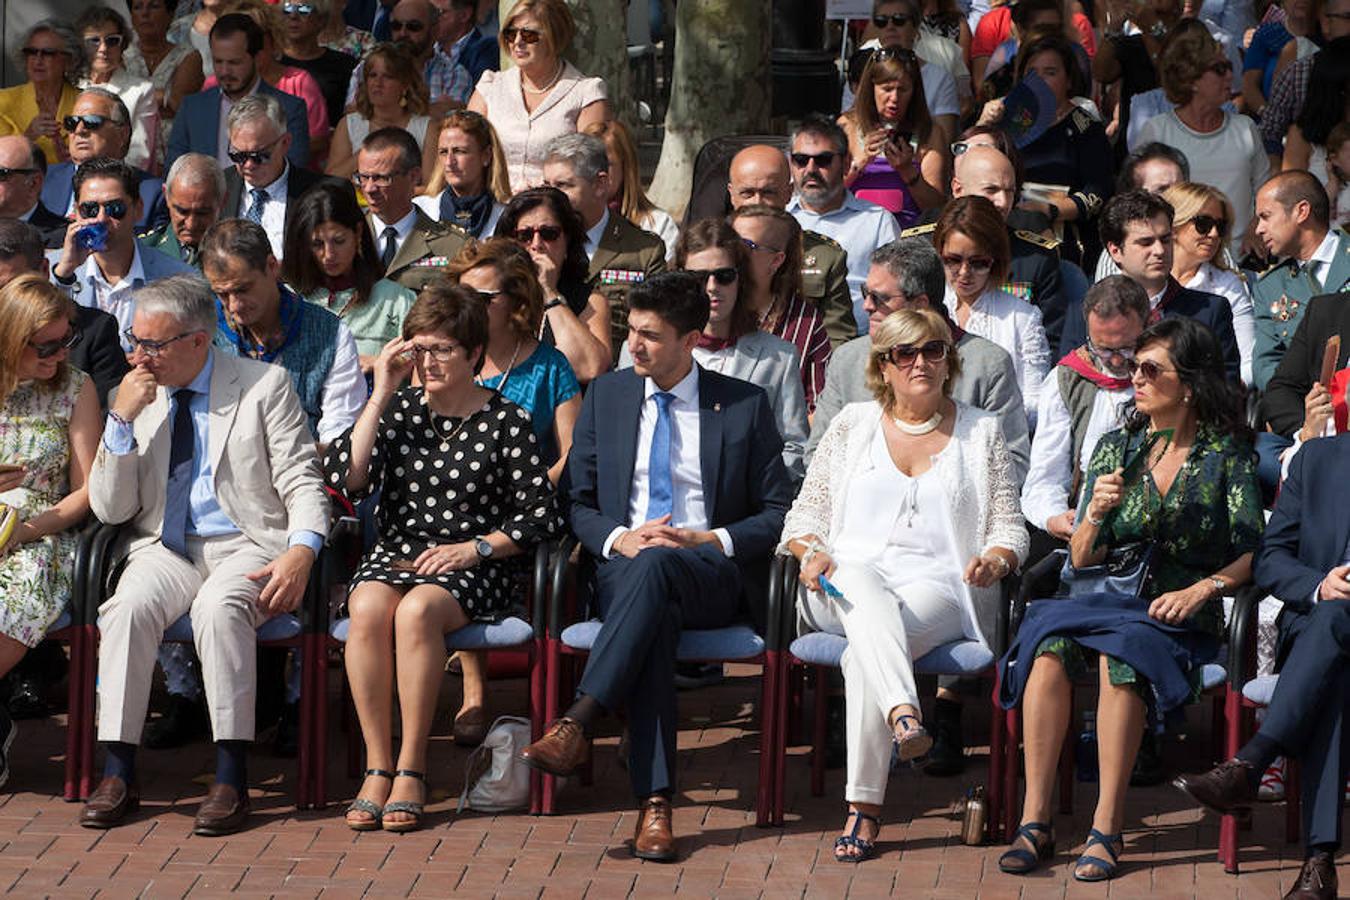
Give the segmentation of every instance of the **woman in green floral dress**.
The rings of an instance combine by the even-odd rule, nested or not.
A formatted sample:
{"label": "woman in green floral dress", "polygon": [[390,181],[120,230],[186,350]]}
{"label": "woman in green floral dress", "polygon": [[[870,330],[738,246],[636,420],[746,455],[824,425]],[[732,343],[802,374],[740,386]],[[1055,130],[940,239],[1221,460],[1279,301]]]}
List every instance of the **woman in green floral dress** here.
{"label": "woman in green floral dress", "polygon": [[[1071,682],[1096,670],[1100,684],[1096,717],[1101,791],[1087,843],[1073,873],[1078,880],[1097,881],[1113,877],[1123,844],[1124,795],[1146,723],[1198,697],[1201,666],[1217,656],[1223,625],[1222,597],[1250,581],[1252,554],[1260,538],[1263,519],[1250,432],[1245,425],[1241,389],[1225,379],[1222,351],[1212,333],[1194,321],[1178,317],[1161,320],[1140,335],[1133,364],[1134,408],[1124,428],[1103,435],[1093,455],[1070,548],[1071,563],[1079,568],[1102,563],[1108,550],[1144,540],[1154,546],[1149,573],[1138,598],[1104,593],[1032,605],[1002,668],[1002,703],[1023,705],[1026,785],[1022,823],[999,867],[1012,875],[1030,872],[1054,852],[1051,801],[1060,751],[1071,720]],[[1150,448],[1148,439],[1157,431],[1163,437]]]}
{"label": "woman in green floral dress", "polygon": [[[16,511],[20,522],[0,551],[0,676],[7,674],[29,649],[39,643],[70,599],[76,529],[89,512],[86,483],[102,428],[97,393],[90,378],[67,365],[68,349],[79,339],[72,302],[43,278],[24,274],[0,288],[0,500]],[[8,771],[3,758],[13,737],[13,727],[6,712],[0,708],[0,772]]]}

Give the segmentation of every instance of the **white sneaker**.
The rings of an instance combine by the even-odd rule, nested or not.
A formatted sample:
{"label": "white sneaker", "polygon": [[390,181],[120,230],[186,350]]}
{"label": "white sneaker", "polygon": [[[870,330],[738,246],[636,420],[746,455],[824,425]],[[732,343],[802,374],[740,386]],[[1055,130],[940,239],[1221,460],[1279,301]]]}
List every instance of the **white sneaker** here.
{"label": "white sneaker", "polygon": [[1286,762],[1283,757],[1278,757],[1265,772],[1261,779],[1258,790],[1258,800],[1262,802],[1275,802],[1282,801],[1285,797],[1285,776]]}

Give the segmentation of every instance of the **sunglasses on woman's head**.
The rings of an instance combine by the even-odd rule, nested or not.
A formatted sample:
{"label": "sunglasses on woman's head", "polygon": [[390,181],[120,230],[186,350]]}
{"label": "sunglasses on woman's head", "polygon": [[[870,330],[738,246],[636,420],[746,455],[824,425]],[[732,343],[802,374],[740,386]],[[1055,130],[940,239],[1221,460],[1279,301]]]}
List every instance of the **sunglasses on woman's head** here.
{"label": "sunglasses on woman's head", "polygon": [[1206,215],[1197,215],[1190,220],[1190,222],[1198,234],[1203,236],[1208,234],[1212,231],[1217,231],[1217,234],[1221,237],[1227,232],[1227,224],[1226,220],[1213,217]]}
{"label": "sunglasses on woman's head", "polygon": [[883,352],[883,357],[892,364],[900,368],[908,368],[913,366],[921,354],[928,364],[936,364],[944,361],[947,357],[949,349],[947,342],[940,340],[933,340],[920,345],[911,345],[903,344],[894,346]]}
{"label": "sunglasses on woman's head", "polygon": [[97,216],[101,207],[112,219],[120,221],[128,214],[128,204],[120,198],[108,201],[83,201],[78,204],[77,209],[80,216],[85,219],[91,219]]}
{"label": "sunglasses on woman's head", "polygon": [[536,30],[511,27],[503,30],[502,35],[504,40],[508,46],[515,44],[518,38],[523,41],[526,45],[532,45],[538,43],[542,37],[542,33]]}
{"label": "sunglasses on woman's head", "polygon": [[682,270],[698,278],[704,284],[710,276],[718,285],[730,285],[736,281],[739,273],[735,267],[728,266],[708,270],[690,269]]}
{"label": "sunglasses on woman's head", "polygon": [[[912,50],[896,45],[876,49],[871,58],[871,62],[878,63],[894,60],[908,63],[917,61],[917,56]],[[902,16],[892,16],[891,19],[906,18]]]}
{"label": "sunglasses on woman's head", "polygon": [[1164,373],[1175,371],[1174,369],[1167,369],[1150,360],[1141,360],[1130,359],[1123,365],[1132,378],[1137,371],[1146,381],[1154,382]]}
{"label": "sunglasses on woman's head", "polygon": [[563,230],[560,226],[552,225],[547,225],[536,227],[523,227],[516,229],[514,236],[517,241],[523,244],[532,243],[536,235],[546,242],[553,242],[560,238]]}
{"label": "sunglasses on woman's head", "polygon": [[62,350],[71,348],[79,342],[82,336],[80,331],[72,325],[69,331],[65,337],[54,341],[38,342],[29,341],[29,346],[34,349],[39,359],[47,359],[57,354]]}

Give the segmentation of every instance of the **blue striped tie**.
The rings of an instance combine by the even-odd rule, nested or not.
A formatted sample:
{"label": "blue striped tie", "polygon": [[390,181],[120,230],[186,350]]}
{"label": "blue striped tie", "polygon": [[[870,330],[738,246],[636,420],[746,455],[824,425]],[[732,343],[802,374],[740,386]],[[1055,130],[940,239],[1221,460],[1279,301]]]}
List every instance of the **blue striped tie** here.
{"label": "blue striped tie", "polygon": [[657,418],[650,451],[648,468],[649,492],[647,519],[651,520],[673,513],[673,484],[671,466],[671,456],[672,444],[670,403],[674,400],[674,395],[667,392],[656,392],[652,397],[657,403]]}
{"label": "blue striped tie", "polygon": [[268,198],[266,191],[262,189],[256,188],[250,191],[253,202],[246,212],[245,219],[261,226],[264,206]]}

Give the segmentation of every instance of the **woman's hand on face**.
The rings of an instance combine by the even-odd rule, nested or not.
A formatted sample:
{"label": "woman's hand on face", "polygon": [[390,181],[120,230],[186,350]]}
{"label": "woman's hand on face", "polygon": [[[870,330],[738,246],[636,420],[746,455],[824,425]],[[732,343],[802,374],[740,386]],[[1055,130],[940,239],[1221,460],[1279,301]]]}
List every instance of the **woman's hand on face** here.
{"label": "woman's hand on face", "polygon": [[385,344],[374,363],[374,388],[372,396],[380,397],[386,400],[391,397],[413,369],[412,353],[413,343],[400,337],[391,340]]}
{"label": "woman's hand on face", "polygon": [[977,122],[977,126],[989,126],[996,125],[1001,122],[1004,116],[1005,110],[1004,104],[1002,100],[995,99],[989,101],[984,104]]}
{"label": "woman's hand on face", "polygon": [[434,575],[473,568],[481,559],[472,541],[453,544],[435,545],[422,552],[413,562],[417,575]]}
{"label": "woman's hand on face", "polygon": [[541,286],[546,294],[552,294],[557,292],[560,275],[560,268],[547,253],[531,253],[538,271],[538,278]]}
{"label": "woman's hand on face", "polygon": [[1100,520],[1108,512],[1118,507],[1122,502],[1124,485],[1122,468],[1117,468],[1113,472],[1099,476],[1094,483],[1093,493],[1089,506],[1089,519]]}
{"label": "woman's hand on face", "polygon": [[829,577],[835,572],[837,565],[828,552],[822,550],[813,554],[808,562],[802,566],[799,575],[799,582],[812,591],[821,591],[819,580],[821,575]]}
{"label": "woman's hand on face", "polygon": [[1148,615],[1158,621],[1170,625],[1178,625],[1187,620],[1210,599],[1210,588],[1206,585],[1195,585],[1180,591],[1167,592],[1157,597],[1149,606]]}

